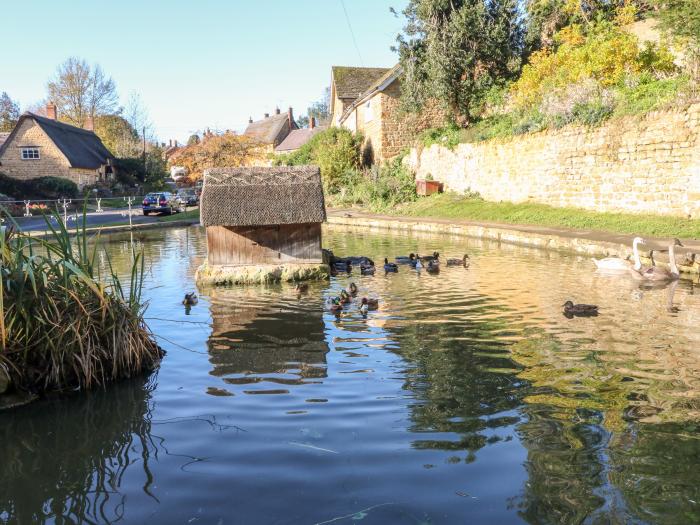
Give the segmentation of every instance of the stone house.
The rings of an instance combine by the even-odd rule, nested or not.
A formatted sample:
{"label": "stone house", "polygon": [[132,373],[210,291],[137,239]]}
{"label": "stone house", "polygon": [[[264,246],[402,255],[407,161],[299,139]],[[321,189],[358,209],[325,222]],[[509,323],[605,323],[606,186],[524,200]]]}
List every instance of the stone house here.
{"label": "stone house", "polygon": [[362,133],[365,138],[363,157],[367,163],[381,162],[393,158],[412,145],[417,135],[426,129],[443,125],[445,121],[445,114],[434,104],[428,104],[420,114],[414,115],[402,114],[400,107],[400,79],[402,72],[402,67],[398,64],[391,68],[360,68],[334,67],[332,74],[331,97],[331,112],[333,125],[344,127],[352,131]]}
{"label": "stone house", "polygon": [[97,183],[111,176],[113,172],[112,164],[114,157],[93,131],[73,126],[56,120],[56,106],[50,103],[47,107],[47,118],[28,112],[21,115],[16,125],[0,148],[0,172],[12,177],[24,180],[47,176],[66,178],[76,183],[80,188]]}

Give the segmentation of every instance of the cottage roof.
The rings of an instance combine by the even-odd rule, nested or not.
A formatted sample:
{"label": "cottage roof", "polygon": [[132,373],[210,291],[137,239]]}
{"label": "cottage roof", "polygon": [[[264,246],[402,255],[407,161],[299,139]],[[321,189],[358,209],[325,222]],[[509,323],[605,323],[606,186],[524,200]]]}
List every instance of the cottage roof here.
{"label": "cottage roof", "polygon": [[[289,115],[286,113],[274,114],[263,119],[250,123],[243,134],[267,144],[276,144],[281,133],[289,119]],[[296,123],[292,120],[291,129],[298,129]]]}
{"label": "cottage roof", "polygon": [[205,226],[256,226],[286,224],[319,223],[325,221],[326,217],[324,197],[319,168],[315,166],[295,166],[291,167],[260,167],[216,168],[205,170],[203,188],[200,207],[201,223]]}
{"label": "cottage roof", "polygon": [[317,133],[327,128],[324,127],[315,127],[312,129],[307,128],[294,130],[289,133],[289,134],[275,149],[276,152],[286,152],[298,149],[305,144]]}
{"label": "cottage roof", "polygon": [[355,99],[367,90],[372,83],[390,70],[388,68],[351,67],[345,66],[332,66],[332,76],[336,94],[339,99]]}
{"label": "cottage roof", "polygon": [[0,147],[0,156],[4,152],[24,120],[31,119],[35,121],[67,159],[73,168],[96,169],[107,163],[107,159],[115,158],[113,156],[94,132],[70,125],[62,122],[37,115],[27,111],[20,118],[14,129]]}
{"label": "cottage roof", "polygon": [[397,64],[393,67],[385,70],[385,73],[373,81],[364,92],[360,94],[344,112],[340,119],[341,123],[350,115],[355,108],[376,94],[375,93],[383,91],[395,81],[401,74],[403,70],[400,64]]}

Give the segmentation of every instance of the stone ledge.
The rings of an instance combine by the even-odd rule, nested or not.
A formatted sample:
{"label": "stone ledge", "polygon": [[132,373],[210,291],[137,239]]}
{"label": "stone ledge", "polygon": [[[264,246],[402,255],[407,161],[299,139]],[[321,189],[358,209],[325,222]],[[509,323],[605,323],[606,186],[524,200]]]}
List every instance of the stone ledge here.
{"label": "stone ledge", "polygon": [[195,274],[195,280],[198,285],[256,284],[266,284],[280,282],[319,280],[327,280],[330,276],[329,265],[321,263],[308,263],[300,264],[288,263],[276,265],[248,265],[232,266],[210,265],[205,261],[197,270]]}

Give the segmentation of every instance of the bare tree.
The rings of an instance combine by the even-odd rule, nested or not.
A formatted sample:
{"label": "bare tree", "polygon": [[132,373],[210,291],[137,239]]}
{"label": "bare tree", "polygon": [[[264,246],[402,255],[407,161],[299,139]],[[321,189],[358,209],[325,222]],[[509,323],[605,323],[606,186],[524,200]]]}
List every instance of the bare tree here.
{"label": "bare tree", "polygon": [[0,95],[0,131],[11,131],[14,127],[20,115],[19,106],[16,102],[12,100],[6,92],[2,92]]}
{"label": "bare tree", "polygon": [[117,110],[118,98],[114,81],[106,75],[98,64],[90,65],[83,59],[71,57],[59,66],[54,77],[47,83],[48,100],[56,104],[60,117],[75,125],[82,126],[88,118],[113,113]]}
{"label": "bare tree", "polygon": [[126,120],[137,132],[143,140],[144,132],[147,141],[154,141],[154,130],[153,125],[149,118],[148,112],[140,96],[137,92],[131,92],[123,109],[123,115]]}

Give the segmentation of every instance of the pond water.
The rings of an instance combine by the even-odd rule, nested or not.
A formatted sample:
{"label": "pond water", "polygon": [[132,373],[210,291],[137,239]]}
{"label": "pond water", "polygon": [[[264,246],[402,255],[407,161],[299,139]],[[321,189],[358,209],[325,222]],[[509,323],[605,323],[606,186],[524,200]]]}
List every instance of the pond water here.
{"label": "pond water", "polygon": [[[149,323],[168,353],[157,372],[100,390],[42,402],[0,414],[0,523],[75,523],[337,524],[540,523],[698,523],[700,518],[700,296],[692,283],[643,291],[627,279],[598,275],[587,259],[456,237],[379,233],[335,227],[325,229],[324,244],[338,254],[369,255],[377,260],[414,251],[458,257],[470,253],[471,268],[444,268],[438,276],[401,268],[398,274],[336,277],[331,282],[312,284],[308,294],[297,298],[291,285],[200,290],[200,302],[187,313],[179,301],[193,287],[193,273],[207,252],[202,229],[196,227],[144,233],[134,241],[144,247],[150,267],[146,283]],[[355,307],[337,317],[323,310],[324,300],[351,282],[357,282],[361,294],[380,298],[380,309],[363,318]],[[567,299],[601,305],[598,318],[564,318],[561,305]],[[130,239],[113,237],[107,247],[116,265],[126,268]]]}

